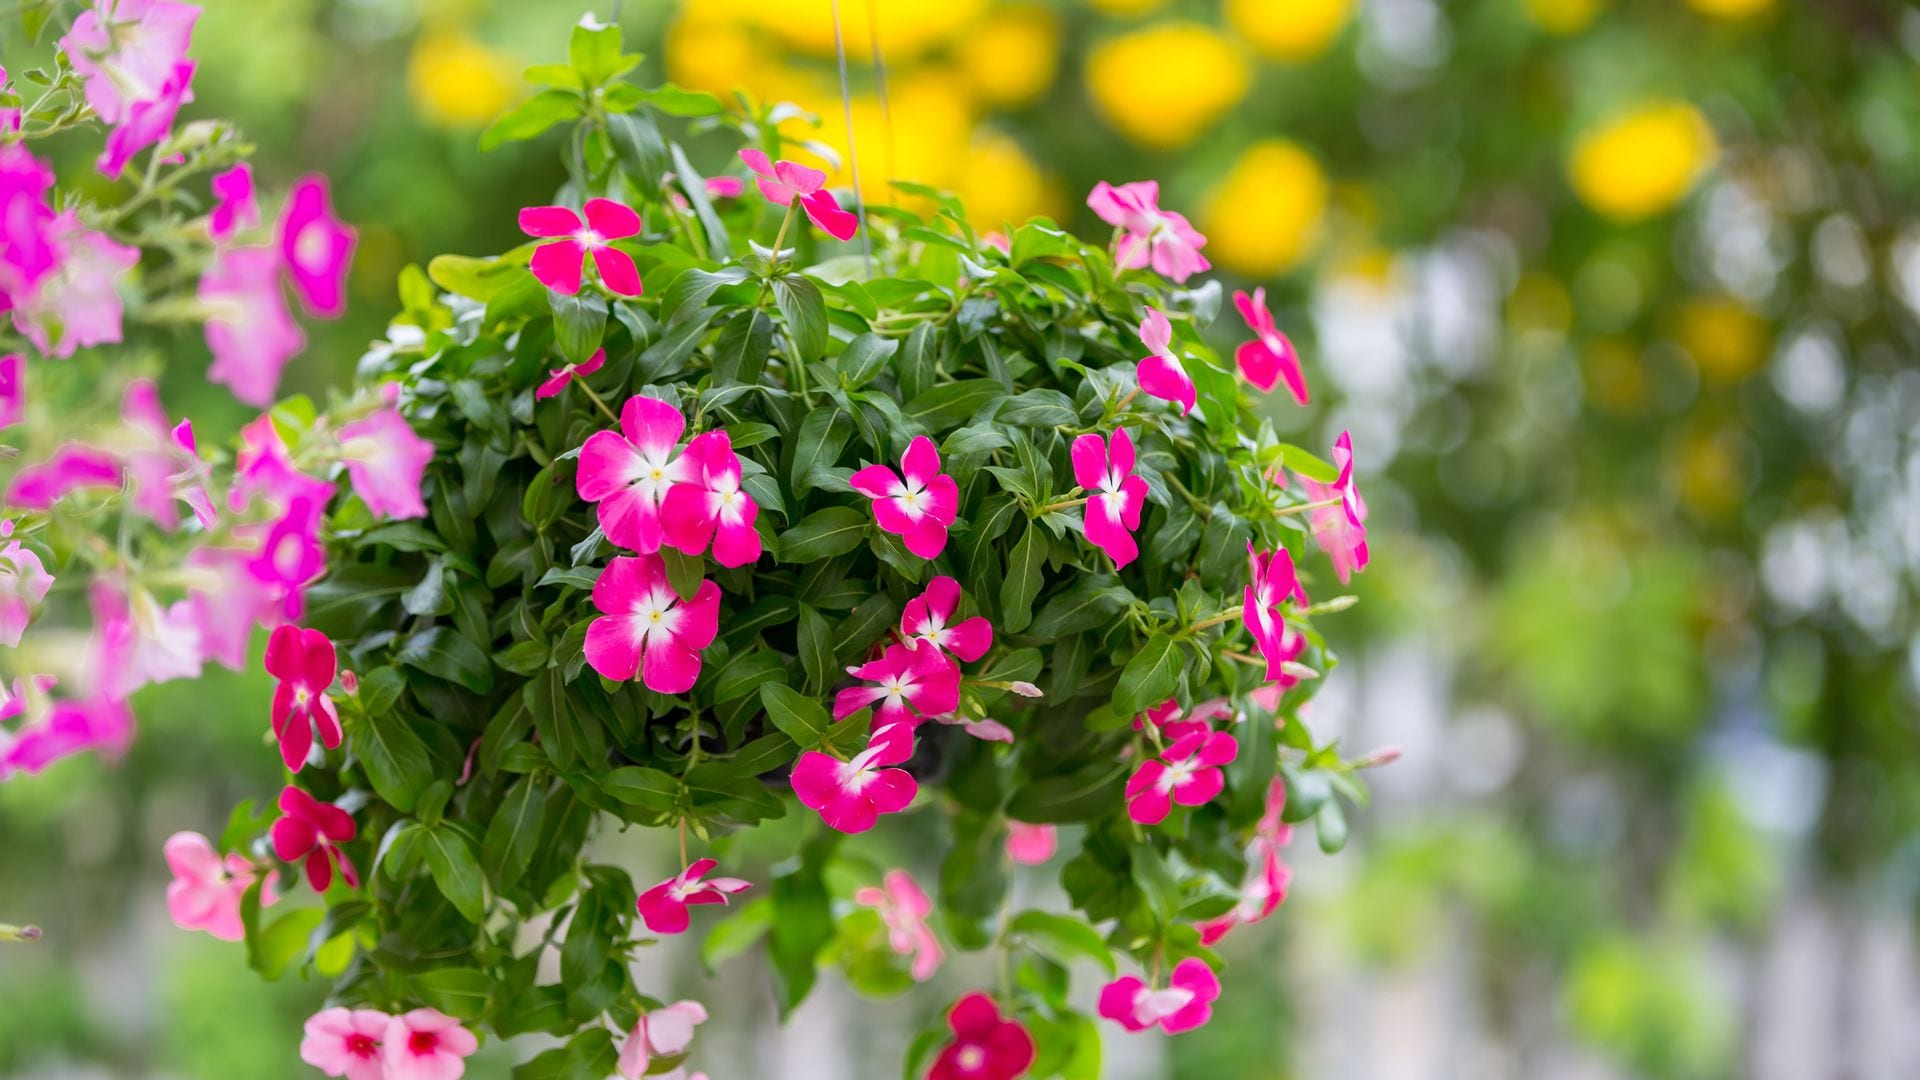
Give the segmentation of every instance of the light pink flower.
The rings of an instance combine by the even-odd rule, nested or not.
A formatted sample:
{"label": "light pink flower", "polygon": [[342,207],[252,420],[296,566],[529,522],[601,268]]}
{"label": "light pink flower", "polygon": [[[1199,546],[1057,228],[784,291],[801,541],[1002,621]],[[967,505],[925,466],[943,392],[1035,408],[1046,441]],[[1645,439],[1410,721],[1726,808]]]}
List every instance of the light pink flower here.
{"label": "light pink flower", "polygon": [[649,931],[658,934],[676,934],[685,932],[690,924],[689,905],[727,904],[729,896],[752,888],[751,882],[739,878],[723,877],[701,880],[718,865],[711,857],[694,861],[679,874],[643,891],[637,898],[638,912]]}
{"label": "light pink flower", "polygon": [[1114,187],[1103,181],[1096,184],[1086,202],[1103,221],[1125,231],[1114,254],[1117,267],[1138,268],[1151,264],[1155,271],[1177,283],[1184,283],[1191,275],[1210,269],[1210,264],[1200,252],[1207,240],[1179,213],[1161,210],[1158,204],[1159,189],[1156,181],[1133,182]]}
{"label": "light pink flower", "polygon": [[326,692],[336,678],[337,663],[334,645],[322,631],[284,624],[275,628],[270,636],[264,659],[265,670],[279,680],[271,706],[271,728],[279,743],[284,764],[290,771],[298,773],[309,756],[316,727],[325,748],[334,749],[341,745],[342,732],[336,707]]}
{"label": "light pink flower", "polygon": [[849,240],[858,232],[859,216],[841,208],[831,193],[822,188],[827,176],[822,172],[791,161],[772,162],[764,152],[746,147],[739,152],[740,159],[754,172],[757,186],[768,201],[787,207],[797,198],[806,214],[816,226],[842,242]]}
{"label": "light pink flower", "polygon": [[95,623],[88,661],[95,689],[109,697],[122,700],[145,685],[199,676],[202,662],[201,648],[190,602],[184,599],[163,607],[146,589],[136,586],[125,592],[115,581],[104,577],[95,580],[89,593]]}
{"label": "light pink flower", "polygon": [[56,449],[46,461],[20,469],[15,475],[6,493],[5,502],[12,507],[29,510],[46,510],[71,493],[82,490],[116,490],[122,485],[122,468],[117,458],[103,450],[77,443],[68,443]]}
{"label": "light pink flower", "polygon": [[1349,433],[1343,431],[1334,444],[1332,455],[1339,472],[1335,484],[1327,486],[1302,477],[1304,493],[1310,501],[1320,502],[1338,498],[1341,504],[1334,507],[1321,507],[1308,513],[1309,523],[1316,542],[1328,556],[1340,581],[1346,585],[1353,573],[1364,570],[1370,560],[1364,522],[1368,511],[1353,479],[1353,457]]}
{"label": "light pink flower", "polygon": [[622,1080],[638,1080],[647,1074],[653,1057],[670,1057],[684,1053],[693,1041],[695,1027],[708,1019],[707,1010],[697,1001],[684,1000],[641,1014],[622,1047],[617,1066]]}
{"label": "light pink flower", "polygon": [[1262,817],[1246,852],[1247,870],[1235,907],[1219,917],[1196,924],[1203,945],[1212,946],[1237,926],[1256,923],[1271,915],[1285,899],[1292,873],[1282,860],[1280,850],[1291,841],[1292,828],[1281,821],[1286,795],[1284,781],[1276,776],[1269,785]]}
{"label": "light pink flower", "polygon": [[585,221],[571,209],[559,206],[528,207],[520,210],[519,225],[524,233],[537,238],[561,238],[537,247],[532,257],[530,268],[537,281],[564,295],[578,294],[582,284],[585,259],[591,254],[602,284],[611,292],[634,298],[643,294],[643,283],[631,256],[610,245],[611,240],[635,236],[642,230],[641,216],[630,207],[610,199],[594,198],[584,204]]}
{"label": "light pink flower", "polygon": [[208,216],[209,235],[216,242],[226,242],[239,230],[258,226],[261,220],[255,192],[254,179],[250,164],[242,162],[212,177],[210,187],[215,203]]}
{"label": "light pink flower", "polygon": [[[175,924],[183,930],[203,930],[220,940],[239,941],[245,937],[240,908],[244,894],[260,874],[258,867],[237,851],[221,857],[204,835],[181,831],[168,838],[162,851],[173,877],[166,894],[169,913]],[[259,897],[263,909],[278,901],[276,889],[277,871],[267,871]]]}
{"label": "light pink flower", "polygon": [[174,66],[153,98],[129,104],[125,117],[108,135],[103,151],[96,163],[97,170],[109,178],[118,179],[134,156],[142,150],[160,143],[169,136],[181,106],[194,99],[190,89],[196,65],[188,60]]}
{"label": "light pink flower", "polygon": [[606,358],[605,349],[598,349],[587,360],[577,364],[568,364],[558,369],[549,369],[549,377],[536,388],[535,395],[536,400],[548,399],[560,394],[567,384],[577,377],[584,377],[595,373],[604,365]]}
{"label": "light pink flower", "polygon": [[935,443],[925,436],[915,436],[902,459],[902,476],[886,466],[877,464],[860,469],[849,478],[850,487],[873,500],[875,519],[883,530],[901,537],[908,551],[926,560],[935,559],[945,548],[949,529],[957,518],[959,495],[954,477],[940,472],[941,462]]}
{"label": "light pink flower", "polygon": [[1241,316],[1256,336],[1255,340],[1242,343],[1236,350],[1236,359],[1242,376],[1264,392],[1270,392],[1283,377],[1297,404],[1306,405],[1309,400],[1309,393],[1298,355],[1288,337],[1276,328],[1262,287],[1255,290],[1251,297],[1243,291],[1234,292],[1234,301]]}
{"label": "light pink flower", "polygon": [[949,576],[937,576],[929,582],[923,593],[908,602],[902,614],[900,633],[909,642],[924,641],[966,662],[975,662],[991,647],[993,631],[990,621],[980,615],[955,623],[953,618],[963,597],[959,582]]}
{"label": "light pink flower", "polygon": [[693,688],[701,669],[701,653],[716,637],[720,590],[715,582],[702,578],[692,598],[684,602],[669,581],[663,560],[656,554],[614,557],[597,578],[592,594],[595,607],[604,614],[589,625],[584,647],[586,658],[595,671],[608,679],[627,681],[639,674],[646,688],[662,694],[681,694]]}
{"label": "light pink flower", "polygon": [[170,424],[153,381],[139,378],[130,383],[123,397],[122,417],[142,445],[126,454],[126,470],[132,482],[132,504],[164,529],[171,530],[178,525],[179,515],[176,502],[185,502],[202,525],[211,527],[217,518],[207,487],[210,470],[198,455],[190,419]]}
{"label": "light pink flower", "polygon": [[16,327],[44,354],[53,358],[68,358],[79,348],[121,342],[123,307],[119,292],[119,280],[139,261],[138,249],[117,243],[104,234],[85,227],[73,211],[65,211],[51,220],[46,231],[59,261],[30,294],[16,295],[13,316]]}
{"label": "light pink flower", "polygon": [[928,1080],[1014,1080],[1030,1068],[1036,1056],[1035,1044],[1029,1032],[1016,1020],[1002,1016],[994,1000],[985,993],[975,992],[961,997],[948,1012],[947,1021],[954,1039],[943,1048],[928,1073]]}
{"label": "light pink flower", "polygon": [[1100,993],[1098,1011],[1102,1017],[1116,1021],[1129,1032],[1139,1032],[1157,1026],[1166,1034],[1175,1034],[1202,1027],[1212,1016],[1212,1003],[1221,995],[1218,977],[1205,962],[1196,957],[1187,957],[1175,965],[1166,988],[1154,990],[1137,976],[1123,976],[1107,984]]}
{"label": "light pink flower", "polygon": [[391,1018],[382,1039],[382,1051],[387,1080],[458,1080],[464,1073],[465,1059],[477,1050],[477,1038],[455,1019],[431,1008],[419,1008]]}
{"label": "light pink flower", "polygon": [[1243,594],[1242,617],[1250,635],[1267,663],[1266,677],[1270,682],[1286,678],[1281,666],[1299,656],[1305,646],[1305,637],[1286,623],[1284,605],[1290,600],[1304,606],[1308,597],[1299,581],[1290,551],[1284,547],[1263,555],[1249,541],[1249,583]]}
{"label": "light pink flower", "polygon": [[956,664],[932,645],[919,640],[887,646],[880,659],[846,669],[851,676],[876,685],[847,687],[835,695],[834,719],[841,720],[870,705],[874,707],[872,729],[876,733],[894,725],[914,726],[923,720],[951,712],[959,706],[960,673]]}
{"label": "light pink flower", "polygon": [[214,359],[206,374],[209,381],[228,386],[239,401],[258,407],[271,405],[286,363],[306,346],[306,337],[289,310],[279,282],[280,256],[276,250],[258,247],[237,247],[219,250],[198,284],[198,298],[208,311],[204,334]]}
{"label": "light pink flower", "polygon": [[345,311],[345,285],[357,234],[336,216],[331,207],[328,180],[321,174],[310,174],[297,180],[289,191],[278,229],[278,245],[282,264],[305,310],[314,317],[335,318]]}
{"label": "light pink flower", "polygon": [[1150,759],[1142,762],[1125,787],[1129,816],[1134,822],[1145,825],[1156,825],[1167,817],[1174,803],[1189,807],[1203,805],[1219,794],[1224,785],[1224,775],[1220,767],[1237,757],[1238,745],[1233,736],[1223,732],[1194,732],[1174,742],[1158,760]]}
{"label": "light pink flower", "polygon": [[21,423],[25,418],[25,360],[21,354],[11,353],[0,357],[0,429]]}
{"label": "light pink flower", "polygon": [[201,10],[198,6],[166,0],[95,0],[91,10],[81,13],[58,43],[76,72],[84,79],[86,97],[96,115],[108,125],[121,124],[135,104],[156,100],[179,63],[186,58],[194,24]]}
{"label": "light pink flower", "polygon": [[275,853],[285,863],[303,863],[309,884],[317,892],[324,892],[331,885],[335,866],[350,887],[359,888],[360,880],[356,869],[340,846],[352,840],[357,830],[351,815],[333,804],[320,802],[300,788],[291,785],[284,787],[277,803],[283,815],[272,823],[270,834]]}
{"label": "light pink flower", "polygon": [[14,523],[10,520],[0,520],[0,538],[6,539],[5,545],[0,547],[0,646],[17,647],[26,628],[38,606],[43,602],[55,579],[45,568],[37,553],[12,538]]}
{"label": "light pink flower", "polygon": [[890,947],[898,954],[912,957],[911,974],[916,981],[926,981],[939,967],[943,958],[942,947],[926,921],[933,909],[931,901],[909,873],[900,869],[891,869],[884,874],[882,887],[867,886],[856,890],[853,899],[857,904],[877,910],[888,931]]}
{"label": "light pink flower", "polygon": [[918,792],[916,780],[904,770],[882,767],[902,764],[911,758],[914,748],[910,727],[896,724],[875,731],[866,749],[845,763],[823,752],[810,750],[801,755],[790,778],[799,802],[820,814],[824,824],[842,833],[855,834],[871,829],[880,814],[904,811]]}
{"label": "light pink flower", "polygon": [[250,553],[237,547],[197,547],[187,556],[186,565],[191,575],[188,598],[192,617],[204,656],[237,671],[247,664],[249,644],[254,627],[272,612],[271,598],[249,570]]}
{"label": "light pink flower", "polygon": [[1117,428],[1106,442],[1093,433],[1078,436],[1071,445],[1070,454],[1077,483],[1090,492],[1084,507],[1083,530],[1088,541],[1112,557],[1117,571],[1135,559],[1140,551],[1132,533],[1138,530],[1148,486],[1143,478],[1134,474],[1135,448],[1125,428]]}
{"label": "light pink flower", "polygon": [[343,1077],[347,1080],[387,1080],[381,1048],[389,1025],[393,1018],[380,1010],[331,1007],[316,1013],[306,1021],[300,1049],[301,1059],[330,1077]]}
{"label": "light pink flower", "polygon": [[723,567],[740,567],[756,562],[763,550],[762,538],[755,527],[759,506],[741,487],[742,469],[727,432],[716,429],[692,438],[680,460],[686,463],[687,479],[671,485],[661,503],[660,516],[666,544],[688,555],[702,555],[711,546],[714,559]]}
{"label": "light pink flower", "polygon": [[744,193],[745,183],[740,177],[722,175],[704,178],[705,192],[712,198],[738,198]]}
{"label": "light pink flower", "polygon": [[1008,834],[1005,844],[1006,855],[1015,863],[1030,866],[1039,866],[1051,859],[1057,850],[1057,827],[1050,824],[1031,824],[1009,820],[1008,825]]}
{"label": "light pink flower", "polygon": [[1137,362],[1136,378],[1141,390],[1150,396],[1181,405],[1183,415],[1191,412],[1198,400],[1194,382],[1184,369],[1180,360],[1171,350],[1172,329],[1170,321],[1160,310],[1149,307],[1138,331],[1140,339],[1150,350],[1150,355]]}
{"label": "light pink flower", "polygon": [[395,406],[388,405],[339,428],[340,453],[354,489],[375,516],[397,519],[425,517],[428,512],[420,492],[424,472],[434,455],[433,445],[416,433]]}
{"label": "light pink flower", "polygon": [[646,555],[657,551],[666,538],[659,509],[672,485],[694,479],[695,462],[674,456],[686,422],[679,410],[659,399],[636,396],[629,398],[621,410],[620,431],[599,431],[588,437],[580,452],[576,484],[580,498],[597,503],[597,518],[608,541]]}
{"label": "light pink flower", "polygon": [[[52,702],[43,714],[32,717],[11,735],[0,730],[0,782],[16,773],[37,774],[56,761],[87,750],[95,750],[116,756],[125,752],[132,739],[134,718],[124,701],[99,692],[83,699],[63,699]],[[51,684],[51,677],[39,677],[42,689]],[[13,693],[20,697],[21,687],[17,681]]]}

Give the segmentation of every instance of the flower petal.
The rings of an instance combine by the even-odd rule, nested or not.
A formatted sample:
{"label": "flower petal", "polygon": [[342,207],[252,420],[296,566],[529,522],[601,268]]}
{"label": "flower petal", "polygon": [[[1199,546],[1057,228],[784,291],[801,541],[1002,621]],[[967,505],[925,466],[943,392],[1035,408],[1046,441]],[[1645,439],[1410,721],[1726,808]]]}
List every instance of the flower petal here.
{"label": "flower petal", "polygon": [[519,213],[519,228],[528,235],[543,238],[569,236],[581,229],[581,220],[575,212],[563,206],[524,207]]}

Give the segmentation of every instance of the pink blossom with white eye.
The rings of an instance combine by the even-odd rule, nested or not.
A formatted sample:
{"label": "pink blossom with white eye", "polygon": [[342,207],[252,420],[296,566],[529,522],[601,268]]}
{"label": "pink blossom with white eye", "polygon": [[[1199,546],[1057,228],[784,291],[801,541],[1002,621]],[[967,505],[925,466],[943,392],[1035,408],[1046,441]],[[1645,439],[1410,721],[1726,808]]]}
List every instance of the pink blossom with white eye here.
{"label": "pink blossom with white eye", "polygon": [[291,187],[276,231],[280,257],[297,297],[308,314],[320,318],[335,318],[344,313],[346,279],[357,240],[356,232],[337,217],[332,208],[328,180],[321,174],[301,176]]}
{"label": "pink blossom with white eye", "polygon": [[727,904],[729,896],[752,888],[751,883],[743,879],[724,877],[703,880],[718,864],[713,858],[703,858],[692,863],[679,874],[642,892],[637,899],[637,909],[649,931],[659,934],[678,934],[686,931],[690,924],[689,905]]}
{"label": "pink blossom with white eye", "polygon": [[1366,531],[1364,525],[1368,509],[1352,478],[1352,456],[1349,436],[1344,431],[1334,446],[1335,461],[1340,465],[1339,477],[1334,485],[1327,485],[1302,477],[1303,493],[1310,502],[1326,502],[1338,499],[1339,505],[1319,507],[1308,512],[1308,522],[1316,543],[1328,557],[1340,582],[1346,585],[1354,572],[1365,570],[1369,559]]}
{"label": "pink blossom with white eye", "polygon": [[989,619],[978,615],[955,623],[954,616],[963,597],[960,585],[954,578],[942,575],[933,578],[922,593],[907,603],[901,618],[900,633],[908,641],[924,641],[964,662],[976,662],[992,646],[993,629]]}
{"label": "pink blossom with white eye", "polygon": [[632,298],[643,294],[643,282],[632,257],[611,245],[611,241],[639,235],[643,224],[639,214],[628,205],[606,198],[587,199],[581,214],[562,206],[526,207],[519,212],[519,226],[524,233],[537,238],[558,238],[537,247],[529,268],[538,282],[563,295],[576,295],[582,286],[585,262],[590,255],[602,285],[611,292]]}
{"label": "pink blossom with white eye", "polygon": [[0,646],[17,647],[35,611],[44,600],[55,581],[54,575],[47,571],[37,553],[13,538],[14,524],[11,519],[0,520],[0,538],[6,539],[4,546],[0,546]]}
{"label": "pink blossom with white eye", "polygon": [[194,25],[201,11],[198,6],[167,0],[95,0],[91,8],[76,17],[69,32],[58,41],[75,72],[83,78],[86,98],[97,117],[110,126],[124,122],[134,105],[156,100],[180,63],[186,59]]}
{"label": "pink blossom with white eye", "polygon": [[431,1008],[419,1008],[391,1018],[382,1039],[382,1057],[387,1080],[458,1080],[464,1073],[465,1059],[477,1050],[476,1037],[452,1017]]}
{"label": "pink blossom with white eye", "polygon": [[347,886],[359,888],[360,880],[357,870],[341,847],[355,837],[357,828],[349,812],[329,803],[323,803],[296,786],[285,786],[277,803],[283,815],[270,826],[270,837],[277,857],[288,863],[303,864],[310,885],[316,893],[324,893],[331,884],[336,866]]}
{"label": "pink blossom with white eye", "polygon": [[957,518],[959,495],[955,478],[940,471],[942,462],[932,439],[916,435],[903,456],[899,475],[886,465],[876,464],[860,469],[848,479],[853,490],[870,498],[877,523],[883,531],[900,536],[907,550],[924,559],[933,560],[945,549],[949,529]]}
{"label": "pink blossom with white eye", "polygon": [[347,1080],[388,1080],[381,1046],[393,1017],[379,1010],[332,1007],[320,1011],[306,1021],[300,1049],[301,1059],[330,1077],[343,1077]]}
{"label": "pink blossom with white eye", "polygon": [[1138,331],[1140,340],[1151,353],[1136,364],[1136,379],[1142,391],[1150,396],[1180,405],[1183,415],[1191,412],[1197,402],[1197,391],[1193,380],[1186,372],[1180,360],[1171,350],[1172,330],[1170,320],[1159,310],[1149,307]]}
{"label": "pink blossom with white eye", "polygon": [[866,749],[845,763],[819,751],[806,751],[797,762],[790,780],[800,803],[819,813],[826,825],[842,833],[855,834],[869,830],[881,814],[905,810],[917,793],[917,782],[905,770],[884,767],[902,764],[911,758],[914,747],[909,726],[896,724],[874,732]]}
{"label": "pink blossom with white eye", "polygon": [[1210,269],[1210,263],[1199,251],[1208,241],[1181,214],[1161,209],[1158,204],[1159,189],[1156,181],[1131,182],[1115,187],[1104,181],[1097,183],[1088,196],[1087,204],[1103,221],[1127,232],[1120,239],[1115,255],[1115,266],[1138,269],[1150,264],[1156,272],[1176,283],[1183,283],[1194,274]]}
{"label": "pink blossom with white eye", "polygon": [[1267,664],[1265,676],[1269,681],[1284,681],[1288,686],[1298,681],[1285,674],[1284,665],[1298,657],[1305,648],[1305,636],[1287,624],[1284,606],[1289,600],[1304,606],[1307,597],[1288,549],[1281,547],[1270,553],[1259,553],[1249,541],[1249,583],[1243,593],[1242,620]]}
{"label": "pink blossom with white eye", "polygon": [[278,680],[271,706],[271,729],[279,744],[284,765],[290,771],[298,773],[309,757],[316,729],[323,745],[330,750],[340,747],[343,735],[336,707],[326,692],[333,682],[337,671],[336,649],[322,631],[283,624],[272,630],[264,657],[264,669]]}
{"label": "pink blossom with white eye", "polygon": [[434,457],[433,444],[417,434],[395,406],[387,405],[338,429],[339,453],[355,491],[375,516],[393,519],[423,518],[428,514],[421,492],[425,469]]}
{"label": "pink blossom with white eye", "polygon": [[1070,454],[1077,484],[1089,491],[1083,514],[1083,532],[1089,542],[1113,559],[1116,571],[1136,559],[1139,549],[1133,535],[1139,528],[1147,490],[1146,480],[1134,474],[1135,448],[1125,428],[1117,428],[1106,441],[1091,433],[1079,436],[1071,443]]}
{"label": "pink blossom with white eye", "polygon": [[93,686],[107,696],[121,701],[145,685],[199,676],[203,655],[190,602],[184,599],[163,607],[143,586],[126,587],[105,577],[95,580],[89,593],[95,623],[87,661]]}
{"label": "pink blossom with white eye", "polygon": [[[648,1073],[654,1057],[671,1057],[685,1052],[692,1042],[696,1027],[709,1018],[704,1006],[693,1000],[684,1000],[640,1014],[623,1045],[616,1065],[623,1080],[639,1080]],[[666,1076],[679,1075],[678,1069]]]}
{"label": "pink blossom with white eye", "polygon": [[263,909],[277,903],[277,870],[268,870],[262,879],[259,868],[237,851],[222,857],[204,835],[182,831],[169,837],[163,846],[163,855],[173,876],[166,893],[169,914],[176,926],[184,930],[202,930],[223,941],[240,941],[245,937],[240,908],[243,896],[257,879],[261,879],[260,905]]}
{"label": "pink blossom with white eye", "polygon": [[306,346],[306,337],[289,310],[279,279],[282,259],[276,250],[260,247],[236,247],[219,250],[198,283],[198,300],[208,309],[204,333],[214,359],[206,374],[209,381],[226,385],[242,403],[264,408],[273,402],[286,363]]}
{"label": "pink blossom with white eye", "polygon": [[716,582],[702,578],[691,599],[683,601],[670,582],[662,559],[656,554],[613,558],[597,579],[592,592],[594,605],[603,615],[590,623],[583,648],[588,662],[601,676],[622,682],[639,676],[648,689],[664,694],[682,694],[693,688],[702,667],[700,654],[716,637],[720,591]]}
{"label": "pink blossom with white eye", "polygon": [[1250,296],[1243,291],[1235,291],[1234,302],[1243,319],[1256,336],[1255,340],[1242,343],[1236,350],[1236,362],[1243,377],[1264,392],[1271,392],[1283,378],[1296,402],[1303,406],[1309,402],[1309,392],[1298,354],[1288,337],[1279,331],[1267,306],[1265,290],[1261,286]]}
{"label": "pink blossom with white eye", "polygon": [[788,160],[772,162],[764,152],[751,148],[739,150],[739,157],[755,175],[755,181],[764,197],[777,205],[788,206],[797,198],[811,222],[836,239],[847,242],[858,232],[859,216],[841,208],[832,194],[823,189],[826,173]]}
{"label": "pink blossom with white eye", "polygon": [[692,438],[681,459],[687,466],[688,478],[669,487],[661,503],[660,516],[666,544],[688,555],[702,555],[711,547],[714,560],[724,567],[741,567],[755,562],[763,551],[763,541],[755,526],[759,508],[757,502],[742,489],[743,470],[726,432],[715,430]]}
{"label": "pink blossom with white eye", "polygon": [[1157,824],[1166,819],[1174,803],[1190,807],[1203,805],[1219,794],[1224,785],[1224,775],[1220,767],[1237,757],[1238,744],[1233,736],[1223,732],[1195,732],[1176,741],[1157,759],[1143,761],[1129,780],[1125,789],[1129,815],[1134,822],[1145,825]]}
{"label": "pink blossom with white eye", "polygon": [[606,358],[605,349],[597,349],[587,360],[577,364],[569,364],[557,369],[549,369],[549,377],[537,387],[534,395],[536,400],[543,400],[557,396],[566,386],[576,378],[583,378],[596,372],[604,365]]}
{"label": "pink blossom with white eye", "polygon": [[872,727],[876,733],[899,724],[911,729],[924,719],[941,716],[959,707],[959,667],[933,645],[917,639],[908,644],[887,646],[880,659],[847,668],[848,674],[875,685],[849,687],[837,693],[832,713],[839,721],[868,706],[874,707]]}
{"label": "pink blossom with white eye", "polygon": [[1019,865],[1036,866],[1042,865],[1052,858],[1057,850],[1058,843],[1056,826],[1049,824],[1030,824],[1011,820],[1007,823],[1008,835],[1004,845],[1007,857]]}
{"label": "pink blossom with white eye", "polygon": [[118,243],[103,233],[85,227],[75,212],[67,210],[48,221],[45,235],[59,261],[31,291],[14,294],[13,324],[47,357],[65,359],[80,348],[121,342],[123,309],[119,288],[120,279],[139,262],[139,249]]}
{"label": "pink blossom with white eye", "polygon": [[1284,781],[1276,776],[1269,784],[1262,816],[1246,851],[1247,869],[1235,907],[1217,918],[1196,923],[1203,945],[1213,945],[1236,927],[1256,923],[1271,915],[1285,900],[1292,873],[1282,860],[1281,849],[1291,842],[1292,828],[1282,821],[1286,795]]}
{"label": "pink blossom with white eye", "polygon": [[926,893],[906,870],[892,869],[886,872],[881,886],[867,886],[856,890],[853,898],[856,904],[877,910],[888,933],[890,947],[899,955],[912,957],[911,974],[916,981],[925,981],[938,970],[944,955],[941,945],[926,921],[934,909]]}
{"label": "pink blossom with white eye", "polygon": [[696,462],[675,455],[686,421],[678,408],[658,399],[635,395],[621,409],[619,431],[599,431],[589,436],[580,450],[576,487],[581,499],[597,503],[596,512],[601,528],[610,542],[641,554],[656,553],[666,538],[659,508],[673,485],[694,479]]}
{"label": "pink blossom with white eye", "polygon": [[1192,717],[1184,716],[1177,700],[1170,698],[1133,718],[1133,731],[1144,731],[1150,725],[1158,730],[1161,739],[1169,743],[1175,743],[1191,734],[1210,730],[1206,717]]}
{"label": "pink blossom with white eye", "polygon": [[1135,975],[1122,976],[1105,985],[1099,997],[1098,1012],[1103,1017],[1115,1021],[1130,1032],[1140,1032],[1156,1026],[1169,1035],[1196,1029],[1207,1023],[1212,1013],[1212,1003],[1221,995],[1218,977],[1204,961],[1196,957],[1187,957],[1175,965],[1167,987],[1155,990]]}

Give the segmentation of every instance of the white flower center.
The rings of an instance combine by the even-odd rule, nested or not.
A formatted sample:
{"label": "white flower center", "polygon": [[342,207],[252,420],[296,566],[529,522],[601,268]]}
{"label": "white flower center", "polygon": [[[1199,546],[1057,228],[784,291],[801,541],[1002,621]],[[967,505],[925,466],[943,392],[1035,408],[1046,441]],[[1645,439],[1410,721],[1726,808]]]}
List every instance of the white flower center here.
{"label": "white flower center", "polygon": [[1156,786],[1163,793],[1169,793],[1185,785],[1201,767],[1196,757],[1188,757],[1167,766]]}
{"label": "white flower center", "polygon": [[585,248],[593,251],[607,246],[607,241],[598,231],[589,227],[582,229],[574,234],[575,241]]}

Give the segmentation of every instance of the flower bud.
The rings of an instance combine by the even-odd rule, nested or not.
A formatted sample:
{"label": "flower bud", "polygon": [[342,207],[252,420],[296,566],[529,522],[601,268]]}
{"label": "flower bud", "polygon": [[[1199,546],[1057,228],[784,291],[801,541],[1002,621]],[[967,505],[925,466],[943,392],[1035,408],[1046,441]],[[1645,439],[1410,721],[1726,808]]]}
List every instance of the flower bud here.
{"label": "flower bud", "polygon": [[1019,681],[1013,681],[1009,687],[1013,692],[1027,698],[1040,698],[1044,696],[1042,691],[1031,682]]}
{"label": "flower bud", "polygon": [[349,695],[357,695],[359,691],[359,681],[356,673],[350,669],[343,671],[340,678],[342,687]]}

